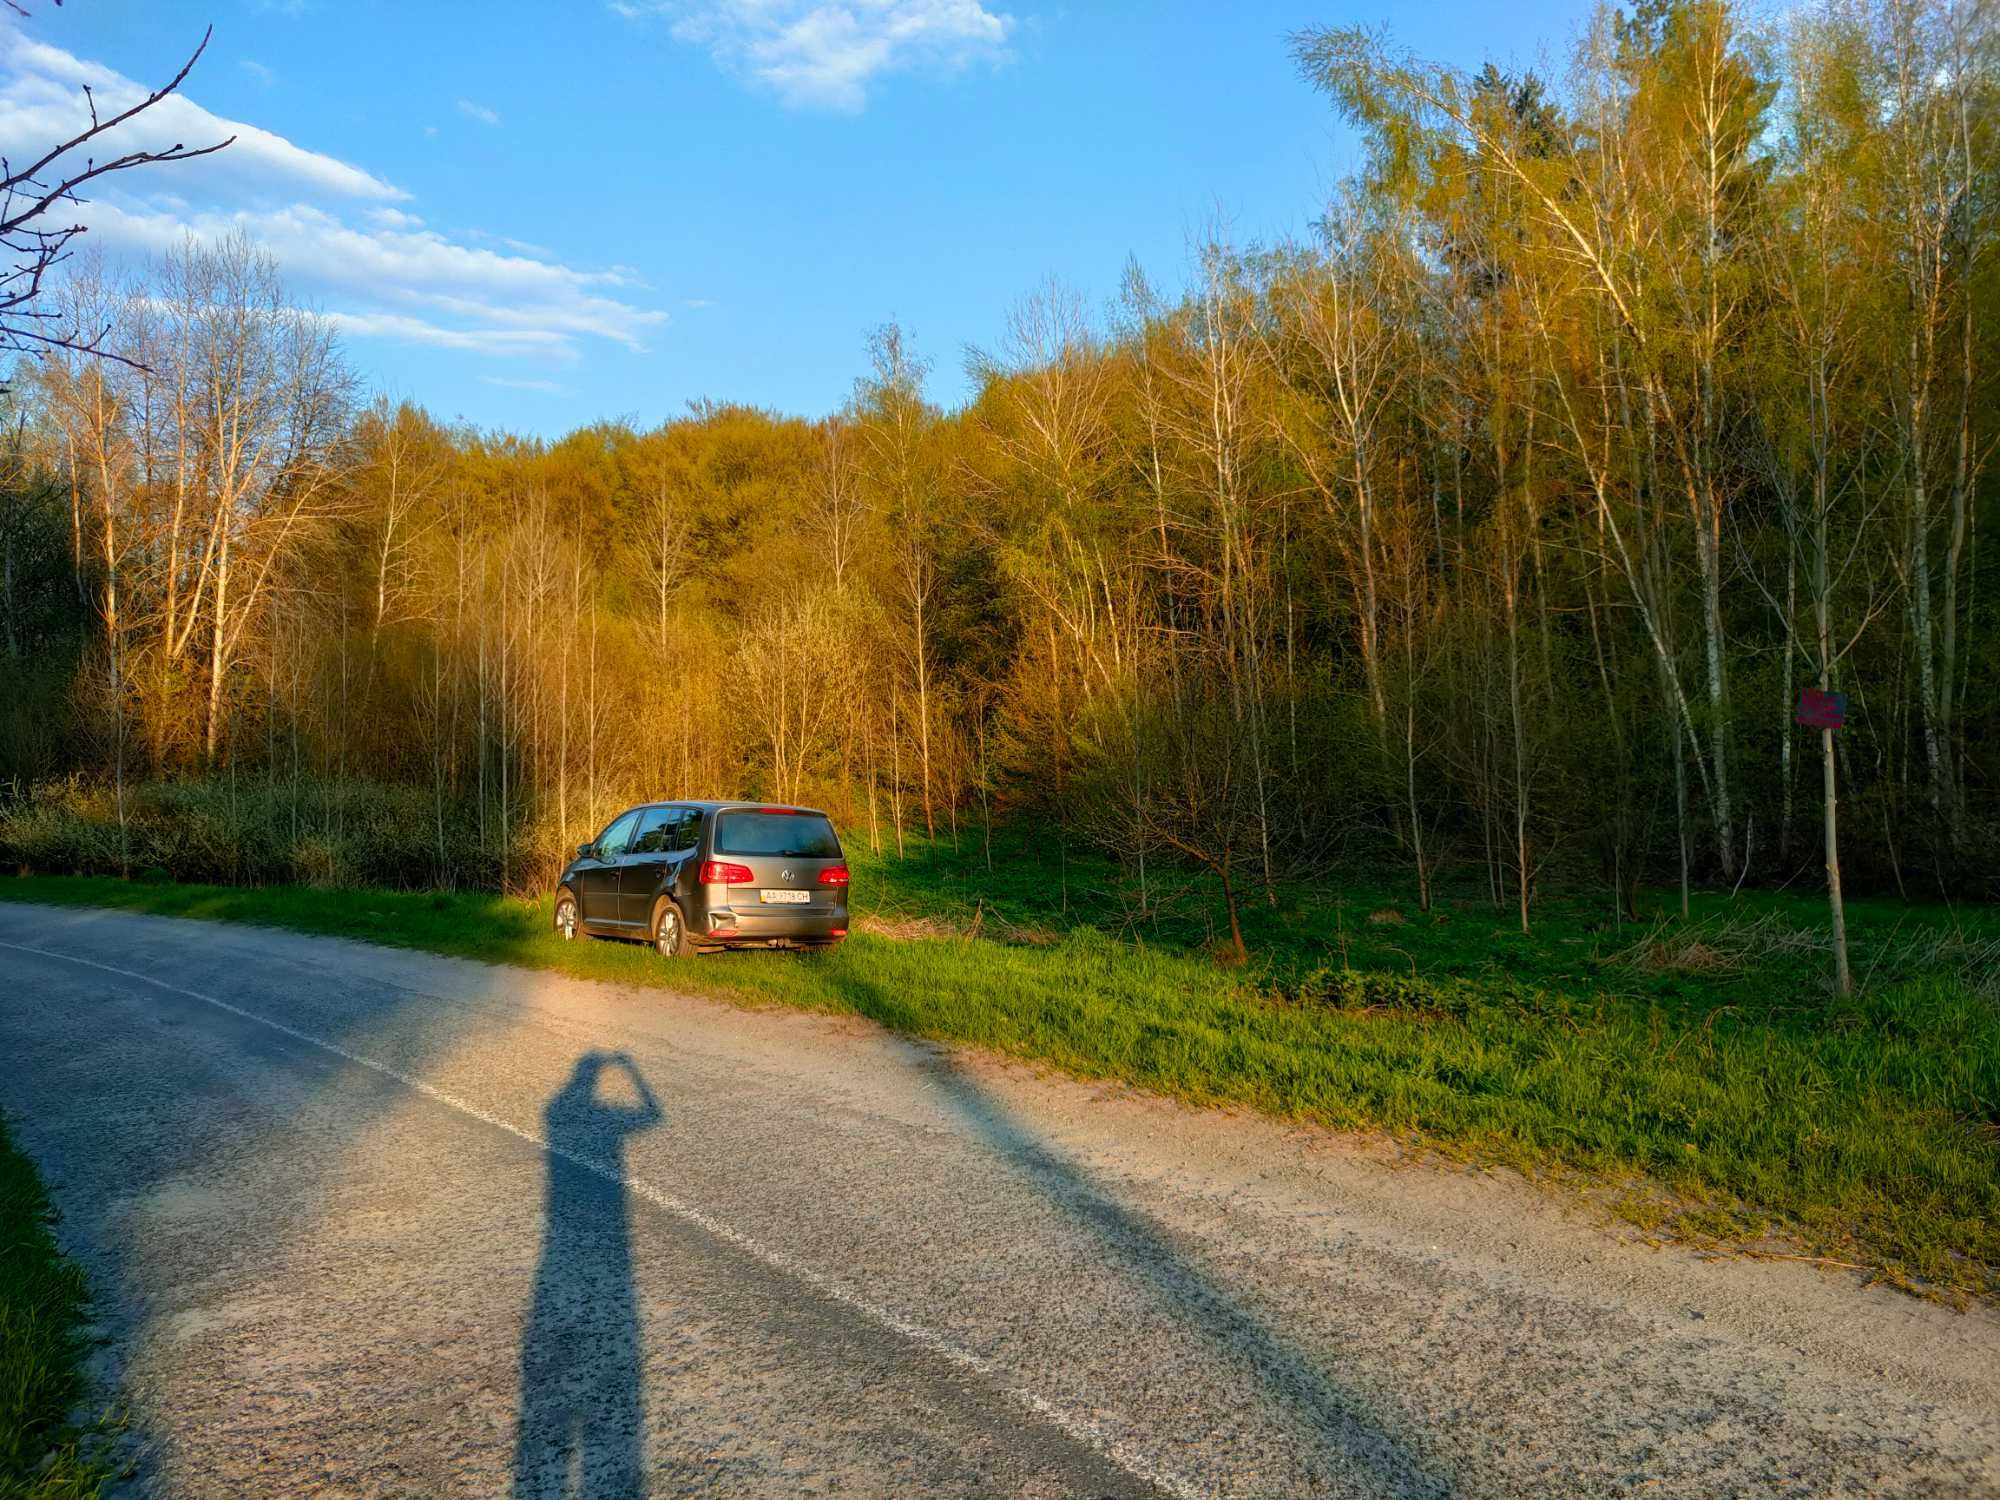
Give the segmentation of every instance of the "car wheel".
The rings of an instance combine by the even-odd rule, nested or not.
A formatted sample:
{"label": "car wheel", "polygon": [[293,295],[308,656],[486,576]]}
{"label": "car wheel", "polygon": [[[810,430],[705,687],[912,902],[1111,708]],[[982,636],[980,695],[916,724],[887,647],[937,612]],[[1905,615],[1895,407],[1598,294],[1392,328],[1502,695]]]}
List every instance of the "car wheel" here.
{"label": "car wheel", "polygon": [[675,958],[691,956],[695,951],[680,911],[670,900],[663,898],[656,904],[652,924],[652,939],[655,949],[662,957]]}
{"label": "car wheel", "polygon": [[558,938],[564,941],[573,941],[578,935],[580,928],[577,903],[574,895],[565,887],[558,891],[554,911],[554,930]]}

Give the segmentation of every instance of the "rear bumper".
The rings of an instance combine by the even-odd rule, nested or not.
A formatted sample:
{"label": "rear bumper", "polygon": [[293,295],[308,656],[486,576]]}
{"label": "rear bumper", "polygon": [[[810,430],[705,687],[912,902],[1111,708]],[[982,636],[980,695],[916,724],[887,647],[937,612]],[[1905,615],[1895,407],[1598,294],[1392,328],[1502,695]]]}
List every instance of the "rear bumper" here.
{"label": "rear bumper", "polygon": [[693,935],[699,940],[751,946],[761,943],[830,942],[845,936],[849,925],[846,909],[819,905],[801,909],[789,909],[762,905],[753,898],[749,901],[711,907],[700,930]]}

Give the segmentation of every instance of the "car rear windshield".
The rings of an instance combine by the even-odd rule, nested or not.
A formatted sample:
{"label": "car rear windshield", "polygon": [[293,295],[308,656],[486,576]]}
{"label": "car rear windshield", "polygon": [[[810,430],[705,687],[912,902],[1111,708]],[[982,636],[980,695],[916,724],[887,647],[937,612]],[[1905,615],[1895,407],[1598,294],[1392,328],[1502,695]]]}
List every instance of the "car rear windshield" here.
{"label": "car rear windshield", "polygon": [[716,851],[721,854],[746,855],[766,855],[791,858],[833,859],[841,856],[839,843],[829,820],[823,814],[732,811],[721,814],[716,831]]}

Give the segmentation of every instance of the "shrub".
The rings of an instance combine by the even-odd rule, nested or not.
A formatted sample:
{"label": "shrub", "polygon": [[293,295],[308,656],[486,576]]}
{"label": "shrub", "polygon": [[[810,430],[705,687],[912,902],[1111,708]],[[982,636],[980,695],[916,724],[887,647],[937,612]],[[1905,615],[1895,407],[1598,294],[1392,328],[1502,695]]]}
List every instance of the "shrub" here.
{"label": "shrub", "polygon": [[[71,778],[39,785],[0,809],[0,861],[45,873],[124,874],[142,870],[145,878],[189,883],[494,888],[502,865],[496,848],[480,848],[476,811],[448,805],[440,848],[437,811],[427,791],[363,782],[280,782],[224,778],[144,784],[127,789],[122,821],[114,794],[102,785]],[[512,865],[516,884],[532,883],[548,872],[561,840],[551,827],[516,830]]]}

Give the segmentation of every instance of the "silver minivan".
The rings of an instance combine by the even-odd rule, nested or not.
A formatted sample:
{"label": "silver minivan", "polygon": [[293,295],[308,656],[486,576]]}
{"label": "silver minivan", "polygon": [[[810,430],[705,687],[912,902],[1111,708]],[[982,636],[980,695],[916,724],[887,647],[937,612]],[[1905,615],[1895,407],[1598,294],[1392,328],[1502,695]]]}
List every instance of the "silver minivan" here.
{"label": "silver minivan", "polygon": [[742,947],[824,949],[847,936],[848,867],[832,822],[820,809],[737,802],[678,801],[642,804],[620,813],[593,839],[583,844],[558,881],[554,909],[555,931],[566,941],[581,934],[649,940],[664,957]]}

